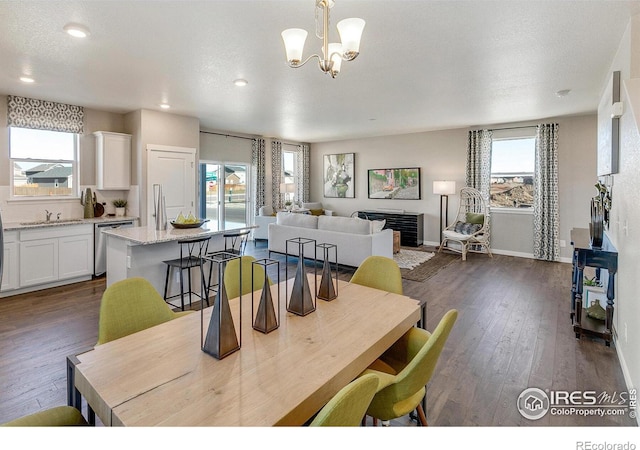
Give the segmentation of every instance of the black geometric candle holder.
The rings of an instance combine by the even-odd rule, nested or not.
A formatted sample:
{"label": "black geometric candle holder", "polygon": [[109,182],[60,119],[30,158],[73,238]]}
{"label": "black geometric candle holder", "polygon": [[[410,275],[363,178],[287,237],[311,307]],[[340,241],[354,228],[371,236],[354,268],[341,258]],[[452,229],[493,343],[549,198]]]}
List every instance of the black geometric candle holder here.
{"label": "black geometric candle holder", "polygon": [[[321,249],[323,256],[323,264],[320,283],[317,292],[317,298],[327,301],[334,300],[338,295],[338,276],[337,253],[337,245],[328,243],[322,243],[317,245],[317,248]],[[333,261],[335,284],[335,286],[332,277],[332,264],[330,256],[330,253],[333,253]]]}
{"label": "black geometric candle holder", "polygon": [[[254,329],[266,334],[278,328],[280,324],[280,290],[279,286],[280,280],[280,266],[279,261],[271,259],[265,258],[252,262],[252,323]],[[271,292],[271,285],[269,277],[267,274],[267,268],[272,265],[276,265],[277,281],[276,280],[277,292],[277,309],[275,309]],[[258,305],[254,312],[255,298],[255,293],[261,289],[261,292]],[[256,279],[255,268],[262,268],[261,272]],[[260,286],[254,286],[255,282],[259,282]]]}
{"label": "black geometric candle holder", "polygon": [[[315,295],[311,294],[309,283],[307,278],[304,264],[305,256],[305,246],[311,243],[314,250],[314,294],[317,290],[316,253],[316,241],[312,239],[298,237],[292,239],[286,240],[286,252],[287,256],[294,256],[298,257],[298,261],[290,299],[287,307],[287,311],[302,316],[304,316],[316,310],[316,304]],[[288,264],[286,267],[286,289],[287,293],[289,280],[288,271]],[[298,247],[296,253],[290,253],[289,246]]]}
{"label": "black geometric candle holder", "polygon": [[[211,316],[206,335],[204,338],[203,310],[201,307],[201,350],[219,360],[241,349],[242,333],[241,329],[242,317],[242,266],[239,255],[222,251],[204,257],[214,265],[217,272],[218,288],[213,304]],[[228,263],[234,259],[238,259],[239,271],[239,315],[238,334],[234,324],[224,280],[224,272]]]}

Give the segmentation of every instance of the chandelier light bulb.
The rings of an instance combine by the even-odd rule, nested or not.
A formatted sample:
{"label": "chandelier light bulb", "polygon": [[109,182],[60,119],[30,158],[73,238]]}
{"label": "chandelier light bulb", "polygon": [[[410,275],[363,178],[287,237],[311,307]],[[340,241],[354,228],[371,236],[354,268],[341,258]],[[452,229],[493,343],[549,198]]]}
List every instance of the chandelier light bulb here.
{"label": "chandelier light bulb", "polygon": [[359,50],[362,33],[365,25],[365,20],[358,18],[350,18],[340,21],[337,25],[344,51],[345,58],[350,60],[355,58],[359,54]]}
{"label": "chandelier light bulb", "polygon": [[285,30],[281,34],[284,42],[288,62],[293,65],[299,64],[302,59],[302,56],[305,42],[308,34],[306,30],[295,28]]}

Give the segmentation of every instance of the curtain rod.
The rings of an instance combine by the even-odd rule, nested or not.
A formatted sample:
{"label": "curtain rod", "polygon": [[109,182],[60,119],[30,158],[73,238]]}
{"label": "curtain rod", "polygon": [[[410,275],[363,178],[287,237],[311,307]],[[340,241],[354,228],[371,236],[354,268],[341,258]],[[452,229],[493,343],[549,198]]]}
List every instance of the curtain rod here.
{"label": "curtain rod", "polygon": [[[258,139],[260,138],[253,138],[242,136],[240,136],[229,134],[220,133],[207,131],[200,131],[200,133],[202,133],[216,135],[227,137],[231,137],[235,138],[251,140]],[[302,144],[300,143],[292,143],[281,141],[279,141],[283,144],[287,145],[298,146]]]}
{"label": "curtain rod", "polygon": [[531,125],[529,126],[517,126],[513,127],[497,128],[490,129],[488,130],[495,131],[505,130],[520,129],[531,128],[535,128],[538,126],[536,125]]}

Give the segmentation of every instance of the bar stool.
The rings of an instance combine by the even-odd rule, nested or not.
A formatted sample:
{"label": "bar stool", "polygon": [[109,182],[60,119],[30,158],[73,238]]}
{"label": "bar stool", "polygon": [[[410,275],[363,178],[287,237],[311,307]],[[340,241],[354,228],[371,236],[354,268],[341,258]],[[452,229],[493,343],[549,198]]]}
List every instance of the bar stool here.
{"label": "bar stool", "polygon": [[[200,238],[180,240],[177,241],[180,248],[180,258],[163,261],[167,266],[164,290],[164,300],[167,301],[173,298],[180,296],[181,300],[181,308],[184,312],[184,298],[185,294],[183,273],[186,268],[188,274],[188,286],[189,304],[191,307],[191,294],[193,293],[202,300],[207,302],[207,306],[209,306],[208,294],[209,290],[204,274],[203,266],[206,260],[204,258],[207,253],[210,236]],[[172,268],[180,270],[180,293],[172,296],[168,296],[169,277]],[[196,267],[200,268],[201,278],[201,289],[200,293],[192,292],[191,281],[191,269]]]}
{"label": "bar stool", "polygon": [[251,230],[240,230],[238,231],[230,231],[223,234],[225,241],[225,252],[243,255],[244,253],[250,231]]}

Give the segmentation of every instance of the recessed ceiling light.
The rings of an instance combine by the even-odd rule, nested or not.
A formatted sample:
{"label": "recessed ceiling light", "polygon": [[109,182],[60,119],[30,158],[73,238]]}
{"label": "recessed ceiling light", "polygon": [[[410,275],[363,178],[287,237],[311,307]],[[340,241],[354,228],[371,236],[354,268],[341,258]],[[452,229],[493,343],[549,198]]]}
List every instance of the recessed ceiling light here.
{"label": "recessed ceiling light", "polygon": [[163,109],[170,109],[170,105],[166,103],[162,103],[161,105],[160,103],[160,107]]}
{"label": "recessed ceiling light", "polygon": [[559,97],[563,97],[567,96],[570,92],[572,90],[568,89],[564,89],[556,92],[556,96]]}
{"label": "recessed ceiling light", "polygon": [[233,81],[235,85],[240,87],[245,86],[248,84],[248,81],[244,79],[237,79]]}
{"label": "recessed ceiling light", "polygon": [[34,79],[28,76],[22,76],[19,78],[21,82],[28,83],[34,83],[35,81]]}
{"label": "recessed ceiling light", "polygon": [[77,24],[70,23],[64,26],[63,28],[65,32],[74,37],[83,38],[87,37],[90,33],[87,27]]}

